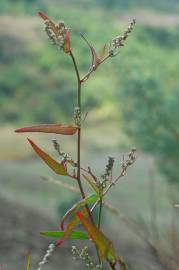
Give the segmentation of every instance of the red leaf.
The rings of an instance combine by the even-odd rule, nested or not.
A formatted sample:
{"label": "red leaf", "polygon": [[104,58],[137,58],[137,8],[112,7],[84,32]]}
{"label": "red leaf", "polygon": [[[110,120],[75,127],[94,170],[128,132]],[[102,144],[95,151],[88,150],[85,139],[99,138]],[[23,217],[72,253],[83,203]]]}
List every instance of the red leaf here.
{"label": "red leaf", "polygon": [[[61,221],[61,229],[64,230],[64,223],[65,221],[69,216],[70,215],[75,212],[82,207],[84,207],[84,206],[89,204],[94,203],[98,200],[99,196],[95,194],[91,194],[93,195],[90,195],[84,199],[81,200],[75,204],[68,210],[67,211],[65,215],[63,217]],[[83,209],[85,216],[87,215],[88,217],[88,213],[86,209],[86,208]]]}
{"label": "red leaf", "polygon": [[57,174],[60,175],[68,175],[67,171],[64,165],[65,164],[61,164],[56,161],[50,156],[47,154],[36,145],[33,141],[28,138],[29,143],[30,143],[34,150],[41,159]]}
{"label": "red leaf", "polygon": [[48,17],[42,12],[38,12],[37,14],[45,21],[47,21],[47,23],[50,27],[56,36],[57,38],[59,34],[59,27],[55,25],[55,23]]}
{"label": "red leaf", "polygon": [[43,20],[47,21],[45,20],[49,20],[49,19],[43,12],[39,12],[37,13],[39,17],[40,16]]}
{"label": "red leaf", "polygon": [[93,55],[93,60],[94,58],[93,63],[95,70],[99,65],[101,61],[100,58],[98,58],[95,48],[91,46],[91,50]]}
{"label": "red leaf", "polygon": [[92,57],[92,63],[91,67],[92,69],[96,69],[99,65],[101,61],[99,57],[98,57],[95,49],[88,41],[82,33],[81,36],[83,39],[87,44],[91,51]]}
{"label": "red leaf", "polygon": [[[68,224],[63,237],[58,240],[57,239],[56,245],[59,246],[65,241],[63,240],[66,240],[74,228],[75,227],[80,224],[80,219],[76,216],[76,212],[73,218]],[[81,211],[85,217],[88,217],[88,213],[86,209],[87,208],[82,209]],[[62,225],[61,227],[63,227]]]}
{"label": "red leaf", "polygon": [[64,135],[71,135],[75,134],[78,128],[76,125],[70,125],[52,124],[42,124],[44,125],[39,125],[35,126],[20,128],[21,129],[17,129],[14,131],[18,133],[31,132],[37,132],[50,133],[54,133]]}
{"label": "red leaf", "polygon": [[117,259],[113,245],[111,241],[97,228],[95,224],[93,224],[85,218],[82,212],[78,210],[77,215],[81,222],[81,223],[89,235],[89,236],[92,240],[100,253],[101,257],[106,259],[110,264],[110,265],[114,265],[117,263]]}

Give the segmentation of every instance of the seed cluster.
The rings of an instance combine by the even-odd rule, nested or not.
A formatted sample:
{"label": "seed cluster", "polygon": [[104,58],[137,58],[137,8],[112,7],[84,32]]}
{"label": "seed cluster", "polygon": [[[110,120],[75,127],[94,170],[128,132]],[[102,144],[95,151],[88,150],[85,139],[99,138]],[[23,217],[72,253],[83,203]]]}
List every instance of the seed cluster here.
{"label": "seed cluster", "polygon": [[74,110],[74,120],[76,125],[80,126],[81,124],[81,112],[79,107],[75,107]]}
{"label": "seed cluster", "polygon": [[69,30],[65,25],[63,21],[61,21],[57,24],[53,24],[50,20],[46,20],[45,23],[45,31],[49,38],[52,43],[52,44],[56,45],[59,49],[64,49],[65,39],[65,35],[68,30],[69,32]]}
{"label": "seed cluster", "polygon": [[62,157],[64,161],[68,161],[71,165],[75,167],[77,166],[76,162],[74,162],[74,161],[70,156],[68,153],[66,153],[60,149],[60,144],[56,141],[58,140],[54,139],[52,141],[54,148],[57,152],[59,155],[60,156]]}
{"label": "seed cluster", "polygon": [[121,165],[122,171],[122,172],[123,177],[126,173],[128,167],[130,166],[136,161],[136,157],[135,152],[136,154],[136,148],[134,148],[136,147],[132,148],[130,152],[128,153],[128,157],[127,159],[122,161]]}
{"label": "seed cluster", "polygon": [[73,258],[76,260],[80,260],[80,259],[84,261],[86,266],[88,270],[102,270],[102,267],[99,265],[95,265],[92,261],[92,259],[88,252],[88,247],[84,247],[81,251],[78,250],[76,246],[72,246],[72,250]]}
{"label": "seed cluster", "polygon": [[109,53],[112,55],[110,56],[113,56],[116,49],[117,49],[124,46],[124,43],[126,39],[127,39],[129,35],[132,31],[136,22],[136,21],[137,20],[133,19],[126,31],[125,30],[123,36],[117,36],[116,38],[112,39],[112,46]]}
{"label": "seed cluster", "polygon": [[56,244],[50,244],[48,247],[48,248],[45,255],[44,256],[42,260],[42,261],[39,262],[37,270],[41,270],[43,266],[47,263],[49,258],[52,254],[54,251],[56,246],[54,245]]}
{"label": "seed cluster", "polygon": [[111,174],[113,168],[114,162],[115,161],[114,157],[109,156],[108,159],[108,164],[106,165],[105,172],[101,177],[105,180],[109,180],[109,178]]}

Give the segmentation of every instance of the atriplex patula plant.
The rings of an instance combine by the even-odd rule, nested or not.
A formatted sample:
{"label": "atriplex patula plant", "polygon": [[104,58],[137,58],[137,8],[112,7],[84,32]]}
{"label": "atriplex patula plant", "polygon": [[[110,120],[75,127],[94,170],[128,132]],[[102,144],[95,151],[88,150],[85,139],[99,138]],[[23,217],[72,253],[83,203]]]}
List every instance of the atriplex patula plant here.
{"label": "atriplex patula plant", "polygon": [[[103,46],[99,55],[97,54],[95,49],[89,42],[83,34],[81,37],[89,48],[92,58],[92,62],[86,74],[82,78],[71,46],[70,31],[63,21],[56,24],[40,11],[38,14],[43,20],[45,24],[45,31],[53,44],[63,51],[71,58],[77,78],[77,105],[74,109],[74,123],[70,125],[56,124],[47,124],[17,129],[16,132],[33,132],[54,133],[64,135],[73,135],[77,133],[77,159],[75,160],[68,154],[61,150],[59,143],[55,140],[52,142],[61,159],[59,163],[41,149],[30,139],[28,140],[34,150],[43,161],[58,175],[62,175],[67,177],[78,183],[79,190],[81,194],[82,199],[70,208],[61,220],[61,231],[53,232],[43,232],[42,235],[59,238],[54,244],[50,244],[48,249],[44,257],[38,266],[38,270],[42,269],[43,265],[47,263],[49,258],[55,249],[61,245],[65,239],[83,239],[92,240],[96,249],[98,259],[98,263],[93,263],[92,259],[89,255],[86,247],[80,252],[76,247],[72,247],[72,253],[76,259],[82,259],[85,263],[87,269],[95,270],[100,269],[105,269],[103,262],[106,261],[109,265],[109,269],[116,269],[118,262],[121,269],[127,269],[127,265],[121,257],[117,256],[116,252],[112,243],[101,231],[101,219],[103,206],[110,207],[104,201],[104,197],[126,172],[127,168],[135,162],[135,147],[130,152],[127,158],[122,160],[120,175],[114,178],[112,173],[114,164],[114,157],[109,157],[105,170],[101,177],[97,177],[90,167],[82,168],[80,155],[81,151],[81,131],[83,122],[86,116],[82,117],[81,98],[81,89],[83,85],[90,77],[93,72],[104,62],[111,57],[115,57],[118,53],[131,32],[135,23],[135,20],[132,21],[127,29],[122,36],[118,36]],[[87,182],[92,191],[91,195],[85,193],[83,185],[83,181]],[[93,219],[93,211],[98,205],[98,220]],[[75,231],[74,228],[81,224],[85,231]],[[75,187],[66,185],[72,191]],[[67,219],[70,219],[65,228],[64,225]],[[53,179],[52,182],[56,183]]]}

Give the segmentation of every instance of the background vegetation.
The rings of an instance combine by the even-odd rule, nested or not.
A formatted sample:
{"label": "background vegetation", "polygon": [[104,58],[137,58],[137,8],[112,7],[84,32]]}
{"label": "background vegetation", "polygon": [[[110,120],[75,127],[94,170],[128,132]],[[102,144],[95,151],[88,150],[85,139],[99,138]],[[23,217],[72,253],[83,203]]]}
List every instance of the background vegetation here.
{"label": "background vegetation", "polygon": [[[62,19],[72,28],[72,41],[80,66],[81,72],[87,71],[90,60],[86,46],[79,37],[80,32],[84,33],[99,51],[103,43],[121,33],[128,25],[132,18],[136,17],[138,24],[118,58],[113,59],[98,70],[84,88],[83,99],[83,107],[85,112],[89,110],[89,115],[85,124],[83,142],[87,154],[83,153],[84,163],[89,158],[100,174],[105,162],[104,152],[109,148],[117,157],[134,144],[140,152],[137,166],[128,181],[124,183],[111,199],[117,206],[120,201],[120,208],[129,210],[129,217],[136,221],[139,227],[147,236],[147,230],[141,219],[153,228],[156,218],[159,227],[165,223],[168,233],[173,241],[173,257],[176,251],[178,227],[170,234],[171,227],[170,220],[177,220],[178,214],[173,209],[173,204],[177,201],[178,195],[179,171],[178,163],[179,155],[179,124],[178,119],[179,93],[178,89],[179,81],[178,71],[179,67],[179,55],[178,51],[179,35],[179,18],[177,14],[179,7],[178,1],[157,0],[153,1],[129,0],[105,0],[101,1],[85,0],[52,1],[44,0],[35,1],[15,0],[1,0],[0,5],[0,114],[1,129],[0,138],[1,195],[9,200],[35,208],[49,216],[54,219],[61,201],[65,199],[65,193],[59,191],[55,200],[53,194],[54,190],[49,190],[49,185],[35,180],[43,174],[49,174],[36,160],[32,159],[32,153],[28,147],[21,143],[22,139],[13,134],[14,127],[37,123],[71,122],[71,118],[73,114],[72,107],[76,104],[74,87],[75,77],[72,71],[73,68],[68,57],[49,44],[43,31],[43,27],[39,18],[35,15],[38,10],[42,10],[57,20]],[[145,269],[130,257],[132,245],[128,245],[128,250],[124,252],[135,269]],[[73,140],[60,139],[66,150],[73,148]],[[50,136],[40,136],[41,140],[52,150],[49,140]],[[133,233],[133,245],[141,251],[141,239],[137,241]],[[159,259],[154,269],[164,269]],[[108,224],[118,232],[119,219],[115,225]],[[44,211],[44,204],[48,198],[48,211]],[[31,173],[37,171],[37,167],[41,170],[39,174]],[[1,262],[7,264],[7,256]],[[160,198],[156,197],[157,191],[161,194]],[[145,263],[146,265],[151,259],[147,257]],[[152,205],[152,201],[157,202],[157,212],[156,205]],[[159,234],[166,234],[165,228]],[[117,196],[120,191],[120,200]],[[140,223],[137,217],[140,214]],[[169,180],[169,185],[164,180]],[[141,187],[144,192],[140,193]]]}

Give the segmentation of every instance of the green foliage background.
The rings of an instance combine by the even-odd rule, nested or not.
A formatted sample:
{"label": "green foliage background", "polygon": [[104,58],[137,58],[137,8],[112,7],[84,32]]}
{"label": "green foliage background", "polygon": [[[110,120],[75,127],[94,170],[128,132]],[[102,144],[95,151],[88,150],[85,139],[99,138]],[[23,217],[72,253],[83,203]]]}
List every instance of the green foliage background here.
{"label": "green foliage background", "polygon": [[[71,1],[55,1],[41,0],[37,1],[1,0],[0,4],[1,20],[5,18],[9,21],[8,28],[0,27],[0,123],[22,124],[33,123],[70,121],[73,114],[73,108],[76,104],[75,95],[75,79],[72,66],[69,58],[61,52],[57,53],[56,47],[50,46],[42,30],[43,26],[40,20],[34,16],[39,9],[47,13],[55,19],[63,19],[72,29],[72,42],[79,64],[81,72],[84,73],[88,68],[90,61],[87,48],[79,36],[80,32],[84,33],[88,38],[99,50],[104,43],[122,32],[128,24],[124,21],[120,21],[119,17],[129,12],[128,18],[130,23],[130,12],[135,11],[138,7],[163,12],[177,12],[179,8],[178,1],[174,0],[169,1],[165,0],[150,1],[132,0],[121,1],[113,0],[83,1],[79,0]],[[178,71],[179,67],[179,55],[178,51],[179,33],[177,25],[167,27],[162,25],[156,26],[139,23],[118,58],[113,59],[107,64],[98,70],[96,76],[91,78],[84,88],[83,101],[84,110],[95,109],[102,115],[111,108],[114,113],[111,118],[121,120],[119,125],[118,120],[114,123],[121,128],[121,124],[131,140],[136,143],[138,147],[145,151],[156,155],[160,167],[170,180],[178,182],[179,173],[178,164],[179,152],[178,148],[179,132],[178,114],[179,100],[179,93],[178,89],[179,81]]]}

